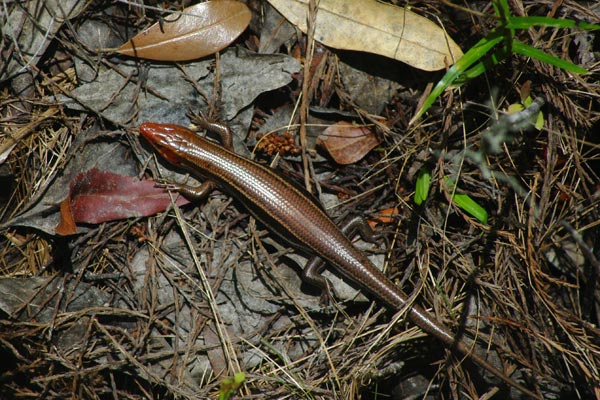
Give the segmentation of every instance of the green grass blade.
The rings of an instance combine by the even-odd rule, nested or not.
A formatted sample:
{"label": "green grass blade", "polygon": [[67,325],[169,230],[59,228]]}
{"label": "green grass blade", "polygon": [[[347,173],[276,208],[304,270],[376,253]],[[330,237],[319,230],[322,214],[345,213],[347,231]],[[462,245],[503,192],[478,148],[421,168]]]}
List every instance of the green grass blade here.
{"label": "green grass blade", "polygon": [[486,210],[470,197],[468,195],[456,193],[452,198],[456,205],[467,213],[475,218],[480,222],[487,225],[488,218],[488,214]]}
{"label": "green grass blade", "polygon": [[496,14],[500,19],[502,21],[501,25],[503,25],[507,22],[510,17],[510,8],[507,0],[494,0],[496,1],[492,1],[492,5]]}
{"label": "green grass blade", "polygon": [[431,181],[431,172],[426,169],[422,169],[419,173],[417,178],[414,199],[415,204],[420,205],[425,201],[426,201],[430,187]]}
{"label": "green grass blade", "polygon": [[460,58],[456,62],[446,73],[434,88],[425,101],[423,105],[416,115],[412,118],[409,124],[412,124],[423,115],[441,94],[462,74],[472,65],[478,61],[488,53],[493,47],[505,38],[498,30],[492,30],[489,35],[479,41]]}
{"label": "green grass blade", "polygon": [[553,65],[562,69],[579,74],[583,74],[588,73],[586,69],[567,61],[551,55],[545,52],[525,44],[519,41],[515,40],[513,44],[513,52],[528,57],[534,58],[542,62]]}
{"label": "green grass blade", "polygon": [[483,60],[470,68],[462,74],[455,80],[454,85],[460,85],[470,80],[475,78],[485,72],[491,69],[502,61],[506,59],[509,54],[507,50],[504,46],[499,48],[493,53],[488,56]]}
{"label": "green grass blade", "polygon": [[560,28],[567,28],[578,27],[585,30],[600,30],[600,25],[566,19],[561,19],[538,16],[531,16],[527,17],[511,17],[508,21],[507,29],[528,29],[532,27],[537,26]]}
{"label": "green grass blade", "polygon": [[[470,215],[476,218],[480,222],[487,225],[488,218],[488,214],[486,210],[474,200],[469,196],[465,194],[455,192],[452,195],[452,200],[457,206]],[[446,177],[446,183],[450,188],[454,188],[455,186],[454,182],[450,178]]]}

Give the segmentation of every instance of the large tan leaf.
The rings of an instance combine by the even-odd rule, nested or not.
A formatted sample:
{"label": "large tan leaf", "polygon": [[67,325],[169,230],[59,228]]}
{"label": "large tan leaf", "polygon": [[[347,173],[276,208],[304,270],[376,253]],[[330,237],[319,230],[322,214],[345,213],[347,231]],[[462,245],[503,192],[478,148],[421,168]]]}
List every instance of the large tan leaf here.
{"label": "large tan leaf", "polygon": [[[401,61],[420,69],[430,71],[438,70],[450,65],[463,54],[459,46],[435,23],[406,9],[372,0],[319,0],[316,20],[315,39],[328,46],[340,49],[361,51],[378,54]],[[308,0],[268,0],[284,17],[304,32],[307,30],[308,12]]]}
{"label": "large tan leaf", "polygon": [[143,58],[161,61],[186,61],[200,58],[216,52],[226,47],[232,42],[246,29],[252,14],[246,5],[237,1],[222,0],[202,3],[186,8],[180,13],[176,13],[164,20],[161,24],[156,23],[121,46],[117,51],[123,54]]}

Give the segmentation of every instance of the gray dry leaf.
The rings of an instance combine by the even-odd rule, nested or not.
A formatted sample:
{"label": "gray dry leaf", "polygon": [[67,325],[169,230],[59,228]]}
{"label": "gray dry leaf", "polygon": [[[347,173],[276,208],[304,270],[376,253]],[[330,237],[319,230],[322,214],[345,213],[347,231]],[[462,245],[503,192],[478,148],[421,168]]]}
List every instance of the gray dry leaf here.
{"label": "gray dry leaf", "polygon": [[[440,70],[452,64],[463,54],[460,48],[443,29],[428,19],[403,8],[373,0],[319,0],[316,20],[315,39],[325,45],[339,49],[360,51],[378,54],[398,60],[420,69],[428,71]],[[306,33],[309,18],[308,0],[268,0],[278,11],[301,30]]]}
{"label": "gray dry leaf", "polygon": [[290,45],[291,40],[297,32],[297,29],[283,17],[280,13],[267,3],[264,4],[264,11],[263,24],[260,35],[260,42],[258,52],[262,54],[278,53],[282,45],[286,44]]}
{"label": "gray dry leaf", "polygon": [[[352,101],[362,109],[370,113],[377,115],[381,114],[386,104],[402,86],[399,82],[401,81],[400,74],[389,73],[397,70],[391,65],[395,61],[380,58],[388,62],[357,66],[340,61],[338,65],[340,76],[346,90],[352,98]],[[380,73],[384,68],[388,72],[385,77]],[[363,59],[368,59],[368,57],[363,57]]]}
{"label": "gray dry leaf", "polygon": [[[66,280],[62,276],[40,277],[35,276],[26,278],[18,278],[6,277],[0,278],[0,311],[22,322],[33,321],[37,324],[52,324],[58,307],[65,313],[71,313],[82,312],[75,322],[67,329],[63,329],[54,332],[55,343],[61,351],[66,351],[85,338],[87,318],[91,313],[86,313],[86,309],[98,309],[105,306],[111,298],[108,294],[91,285],[74,279]],[[70,293],[68,305],[60,301],[62,292]]]}
{"label": "gray dry leaf", "polygon": [[[209,72],[213,59],[176,66],[164,65],[150,65],[144,70],[139,64],[125,63],[101,72],[95,81],[79,86],[70,93],[72,99],[64,95],[57,98],[67,107],[79,110],[90,109],[116,124],[134,126],[146,121],[161,123],[174,123],[183,124],[186,119],[185,115],[189,110],[196,111],[205,107],[206,103],[198,91],[207,96],[212,95],[214,82],[214,73]],[[231,120],[250,104],[260,94],[283,86],[290,82],[293,74],[300,70],[300,63],[292,57],[281,55],[260,55],[240,49],[229,49],[220,58],[220,83],[222,88],[221,101],[222,118],[227,121]]]}
{"label": "gray dry leaf", "polygon": [[[93,49],[115,47],[123,40],[112,30],[107,21],[95,20],[89,19],[84,21],[79,27],[77,31],[77,40],[83,44],[86,48]],[[79,83],[92,81],[97,78],[98,69],[97,67],[101,62],[102,53],[99,52],[96,56],[92,57],[82,52],[80,52],[73,55],[77,79]]]}
{"label": "gray dry leaf", "polygon": [[17,2],[13,3],[9,16],[6,8],[11,2],[4,2],[0,5],[3,9],[0,14],[6,22],[2,27],[2,39],[14,43],[15,47],[8,61],[7,67],[2,69],[1,82],[28,69],[28,65],[36,65],[44,53],[49,43],[53,40],[56,33],[62,26],[65,21],[78,15],[89,2],[82,0],[46,0],[42,2],[37,1]]}

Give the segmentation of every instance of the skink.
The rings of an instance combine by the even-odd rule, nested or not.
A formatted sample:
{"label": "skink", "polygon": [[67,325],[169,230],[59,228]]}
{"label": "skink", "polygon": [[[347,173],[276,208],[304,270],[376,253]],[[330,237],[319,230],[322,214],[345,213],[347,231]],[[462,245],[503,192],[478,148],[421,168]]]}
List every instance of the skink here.
{"label": "skink", "polygon": [[[168,124],[143,123],[139,129],[141,135],[168,161],[174,165],[185,169],[194,175],[207,180],[202,188],[200,195],[211,189],[214,182],[245,205],[251,213],[271,230],[282,236],[294,246],[325,260],[343,276],[365,290],[392,309],[398,310],[406,306],[409,297],[369,260],[364,253],[357,249],[313,199],[308,194],[291,184],[271,169],[238,155],[232,151],[230,136],[224,136],[224,148],[181,126]],[[408,319],[427,333],[438,339],[454,351],[462,354],[506,383],[534,398],[541,397],[512,379],[479,356],[473,353],[465,342],[456,340],[452,331],[419,306],[413,304],[407,312]],[[314,271],[305,270],[303,274],[309,281],[323,286],[323,278],[314,276]],[[180,187],[181,191],[191,193],[191,188]],[[205,127],[212,128],[207,122]]]}

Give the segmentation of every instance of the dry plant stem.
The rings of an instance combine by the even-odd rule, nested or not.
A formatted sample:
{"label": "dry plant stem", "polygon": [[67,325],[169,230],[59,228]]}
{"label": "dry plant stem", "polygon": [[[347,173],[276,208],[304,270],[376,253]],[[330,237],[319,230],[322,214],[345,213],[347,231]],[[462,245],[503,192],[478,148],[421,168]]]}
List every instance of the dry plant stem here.
{"label": "dry plant stem", "polygon": [[[324,353],[327,359],[327,364],[332,371],[336,371],[335,364],[332,359],[326,343],[317,326],[314,321],[306,311],[300,304],[296,304],[296,308],[301,314],[304,321],[308,324],[315,334],[319,341],[320,348]],[[259,244],[259,249],[261,253],[267,261],[274,274],[278,275],[278,267],[262,244],[262,243],[259,239],[255,241]],[[290,290],[283,277],[279,276],[278,282],[283,290],[284,290],[290,299],[295,299],[294,295]],[[337,378],[338,374],[334,372],[334,376]]]}
{"label": "dry plant stem", "polygon": [[207,296],[209,305],[214,318],[214,327],[218,334],[218,338],[222,345],[222,351],[226,359],[229,370],[234,372],[241,371],[241,367],[228,334],[223,328],[225,325],[222,320],[216,304],[216,300],[209,281],[206,274],[202,268],[188,231],[186,228],[184,220],[179,209],[175,204],[173,199],[174,208],[187,244],[197,270],[202,282],[203,290]]}
{"label": "dry plant stem", "polygon": [[[58,113],[59,109],[57,108],[51,108],[43,112],[41,116],[34,117],[36,119],[19,128],[13,133],[5,136],[0,144],[0,154],[4,154],[12,147],[22,140],[29,134],[34,132],[37,127],[41,124],[47,120],[53,118]],[[7,130],[4,132],[10,132],[8,127],[5,126],[6,127],[2,128]]]}
{"label": "dry plant stem", "polygon": [[593,251],[587,243],[585,243],[580,233],[576,230],[565,220],[562,220],[558,222],[568,231],[571,236],[576,242],[583,253],[595,270],[598,277],[600,277],[600,260],[595,256]]}
{"label": "dry plant stem", "polygon": [[314,52],[314,34],[317,9],[315,0],[309,0],[309,13],[306,51],[303,72],[302,91],[302,95],[300,113],[300,141],[302,156],[305,188],[311,193],[310,176],[309,159],[306,152],[307,146],[306,133],[306,127],[308,116],[309,105],[312,97],[309,89],[311,85],[310,79],[311,75],[310,71]]}

